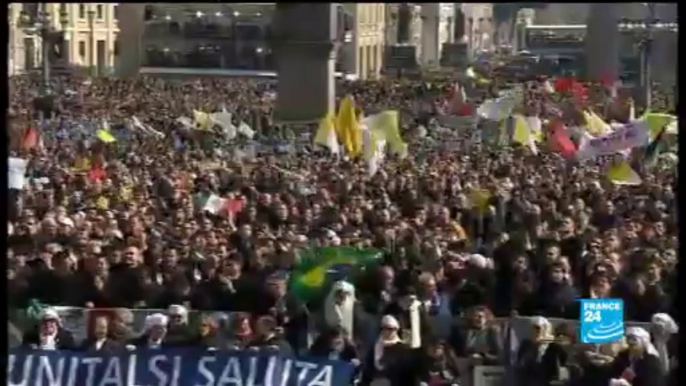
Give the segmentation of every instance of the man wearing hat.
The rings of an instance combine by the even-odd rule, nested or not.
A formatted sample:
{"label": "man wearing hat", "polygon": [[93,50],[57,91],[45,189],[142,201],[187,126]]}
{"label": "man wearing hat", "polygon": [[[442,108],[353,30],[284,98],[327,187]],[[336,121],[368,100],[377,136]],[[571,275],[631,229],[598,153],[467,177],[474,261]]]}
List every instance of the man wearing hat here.
{"label": "man wearing hat", "polygon": [[68,331],[62,328],[61,321],[57,312],[54,309],[50,308],[44,311],[41,317],[39,325],[34,329],[25,334],[22,341],[23,345],[42,350],[70,350],[76,347],[72,334]]}
{"label": "man wearing hat", "polygon": [[178,346],[182,346],[186,345],[190,342],[192,334],[188,326],[188,311],[183,305],[171,305],[168,310],[169,324],[165,342],[169,345]]}

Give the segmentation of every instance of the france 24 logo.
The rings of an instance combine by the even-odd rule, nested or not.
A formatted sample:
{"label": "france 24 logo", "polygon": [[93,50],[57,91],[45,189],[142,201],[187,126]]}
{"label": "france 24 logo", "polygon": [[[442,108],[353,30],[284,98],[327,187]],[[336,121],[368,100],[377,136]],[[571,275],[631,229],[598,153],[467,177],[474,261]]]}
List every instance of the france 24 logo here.
{"label": "france 24 logo", "polygon": [[619,299],[581,299],[581,313],[580,318],[581,334],[581,341],[584,343],[595,343],[599,344],[616,341],[620,339],[624,336],[624,307],[623,300]]}

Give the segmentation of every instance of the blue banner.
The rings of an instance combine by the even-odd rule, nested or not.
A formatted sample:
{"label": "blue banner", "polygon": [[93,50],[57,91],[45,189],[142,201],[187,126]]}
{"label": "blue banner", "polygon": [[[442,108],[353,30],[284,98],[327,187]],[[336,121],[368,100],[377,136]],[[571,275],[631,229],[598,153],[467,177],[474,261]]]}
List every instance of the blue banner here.
{"label": "blue banner", "polygon": [[354,367],[346,362],[309,358],[299,359],[267,354],[230,351],[213,351],[190,349],[137,350],[118,355],[106,356],[67,351],[47,351],[24,349],[12,349],[9,355],[7,385],[14,386],[155,386],[345,386],[352,384]]}

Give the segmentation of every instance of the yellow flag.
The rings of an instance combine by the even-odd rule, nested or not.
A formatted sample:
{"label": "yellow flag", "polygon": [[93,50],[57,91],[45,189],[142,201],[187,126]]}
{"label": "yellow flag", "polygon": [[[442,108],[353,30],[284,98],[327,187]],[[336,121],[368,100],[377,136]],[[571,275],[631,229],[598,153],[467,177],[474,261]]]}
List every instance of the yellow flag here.
{"label": "yellow flag", "polygon": [[314,144],[320,145],[329,149],[334,154],[339,154],[339,145],[336,136],[334,117],[332,112],[328,112],[324,118],[320,121],[318,129],[315,135]]}
{"label": "yellow flag", "polygon": [[601,119],[595,112],[591,111],[585,111],[583,112],[586,123],[586,129],[591,135],[596,136],[600,136],[609,133],[611,130],[610,126]]}
{"label": "yellow flag", "polygon": [[124,201],[128,201],[132,199],[133,199],[133,188],[130,186],[123,186],[125,187],[121,187],[119,193],[119,197]]}
{"label": "yellow flag", "polygon": [[677,117],[669,114],[659,113],[647,113],[641,118],[645,119],[650,133],[651,140],[654,140],[660,132],[665,126],[670,125],[674,121],[676,121]]}
{"label": "yellow flag", "polygon": [[73,171],[82,172],[87,171],[91,169],[91,162],[89,158],[87,157],[81,157],[76,159],[74,165],[72,169]]}
{"label": "yellow flag", "polygon": [[209,130],[210,126],[210,118],[209,114],[206,113],[201,111],[195,110],[193,110],[193,115],[195,124],[197,129],[200,130]]}
{"label": "yellow flag", "polygon": [[107,130],[105,129],[101,129],[97,131],[96,135],[99,140],[105,143],[111,143],[116,142],[116,138]]}
{"label": "yellow flag", "polygon": [[534,137],[531,133],[527,119],[523,116],[518,114],[513,115],[514,123],[513,142],[520,144],[523,146],[529,147],[534,154],[537,154],[537,148]]}
{"label": "yellow flag", "polygon": [[491,197],[491,192],[485,189],[472,188],[470,192],[470,199],[472,207],[476,209],[481,213],[484,213],[488,209],[489,205],[489,201]]}
{"label": "yellow flag", "polygon": [[95,205],[98,209],[105,210],[109,209],[109,200],[108,198],[104,196],[100,196],[97,200],[95,204]]}
{"label": "yellow flag", "polygon": [[335,125],[338,136],[350,157],[355,157],[360,154],[362,147],[362,135],[356,115],[355,110],[354,102],[351,96],[346,96],[341,103]]}
{"label": "yellow flag", "polygon": [[399,131],[398,112],[393,110],[386,110],[374,115],[367,117],[363,121],[370,131],[372,131],[377,138],[386,141],[389,147],[390,151],[397,154],[402,158],[406,157],[408,153],[408,146],[402,139]]}
{"label": "yellow flag", "polygon": [[642,183],[642,179],[640,177],[631,167],[626,161],[622,161],[611,166],[607,171],[606,175],[609,180],[613,183],[619,185],[639,185]]}

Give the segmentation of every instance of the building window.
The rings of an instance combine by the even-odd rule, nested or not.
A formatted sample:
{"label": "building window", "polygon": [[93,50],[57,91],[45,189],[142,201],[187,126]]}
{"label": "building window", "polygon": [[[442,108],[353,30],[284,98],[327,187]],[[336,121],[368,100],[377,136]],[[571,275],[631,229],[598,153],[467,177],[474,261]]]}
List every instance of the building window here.
{"label": "building window", "polygon": [[86,42],[84,41],[80,41],[79,44],[79,55],[81,58],[85,58],[86,54]]}
{"label": "building window", "polygon": [[113,15],[115,20],[119,20],[119,14],[118,5],[114,5],[113,8]]}
{"label": "building window", "polygon": [[117,38],[114,42],[113,50],[114,54],[115,57],[119,55],[119,41]]}
{"label": "building window", "polygon": [[104,17],[103,6],[101,5],[97,5],[96,10],[97,14],[97,18],[99,19],[103,19]]}
{"label": "building window", "polygon": [[85,5],[83,4],[79,4],[79,18],[84,19],[85,19],[86,15]]}

